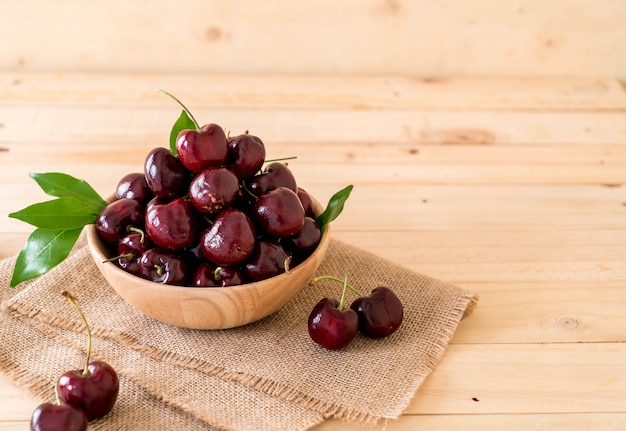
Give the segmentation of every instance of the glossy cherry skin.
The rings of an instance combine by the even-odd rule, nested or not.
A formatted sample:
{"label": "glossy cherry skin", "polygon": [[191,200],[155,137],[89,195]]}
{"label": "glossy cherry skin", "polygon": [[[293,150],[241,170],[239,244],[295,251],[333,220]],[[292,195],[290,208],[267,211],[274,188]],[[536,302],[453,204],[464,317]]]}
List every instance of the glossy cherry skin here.
{"label": "glossy cherry skin", "polygon": [[256,136],[245,133],[237,136],[230,139],[228,143],[228,151],[226,165],[240,180],[251,178],[260,170],[265,160],[266,154],[265,146],[261,139]]}
{"label": "glossy cherry skin", "polygon": [[319,244],[321,239],[321,231],[315,220],[309,217],[305,217],[304,224],[302,228],[295,234],[283,239],[283,245],[290,253],[294,258],[294,264],[301,262],[315,250]]}
{"label": "glossy cherry skin", "polygon": [[198,266],[194,274],[191,284],[194,287],[224,287],[238,285],[245,283],[242,271],[237,267],[217,266],[211,263],[205,262]]}
{"label": "glossy cherry skin", "polygon": [[218,265],[227,266],[232,266],[240,264],[250,257],[254,250],[256,240],[255,235],[255,230],[251,220],[244,212],[233,208],[227,208],[219,213],[210,227],[202,233],[200,241],[204,256],[210,261]]}
{"label": "glossy cherry skin", "polygon": [[57,383],[59,397],[64,403],[73,405],[82,409],[86,414],[89,422],[102,417],[111,411],[116,401],[119,390],[119,379],[117,374],[113,368],[108,364],[102,361],[93,361],[88,366],[89,371],[88,375],[83,374],[83,370],[75,370],[67,372],[61,375]]}
{"label": "glossy cherry skin", "polygon": [[117,258],[115,262],[118,266],[126,271],[135,275],[139,275],[139,260],[145,251],[153,247],[153,243],[147,236],[137,232],[131,232],[119,240],[117,250]]}
{"label": "glossy cherry skin", "polygon": [[298,187],[297,194],[300,199],[302,204],[305,211],[305,215],[308,217],[315,218],[316,216],[312,199],[309,193],[302,188]]}
{"label": "glossy cherry skin", "polygon": [[294,192],[297,192],[297,186],[295,178],[293,174],[286,164],[281,162],[271,162],[263,170],[263,172],[255,176],[246,182],[247,189],[253,194],[258,197],[279,187],[286,187],[290,189]]}
{"label": "glossy cherry skin", "polygon": [[324,298],[318,302],[311,312],[308,319],[308,331],[312,340],[319,345],[329,350],[337,350],[341,349],[350,343],[354,338],[358,331],[358,314],[353,310],[348,308],[341,310],[338,309],[339,303],[336,299],[328,298]]}
{"label": "glossy cherry skin", "polygon": [[176,141],[176,148],[180,159],[183,165],[192,172],[197,173],[210,166],[218,166],[223,164],[226,159],[228,148],[228,142],[224,130],[216,124],[211,123],[203,126],[200,131],[189,129],[181,131],[178,135]]}
{"label": "glossy cherry skin", "polygon": [[68,404],[61,404],[43,403],[36,408],[32,414],[30,426],[31,431],[83,431],[87,430],[88,424],[88,420],[87,416],[83,410],[76,406]]}
{"label": "glossy cherry skin", "polygon": [[239,196],[239,183],[237,177],[228,169],[220,167],[209,167],[198,173],[191,182],[189,189],[189,197],[190,201],[196,210],[205,215],[212,215],[227,207],[231,206]]}
{"label": "glossy cherry skin", "polygon": [[370,296],[357,298],[350,306],[359,316],[359,330],[365,335],[371,338],[381,338],[389,335],[396,331],[403,321],[404,312],[402,303],[395,293],[390,289],[383,286],[379,286],[372,290]]}
{"label": "glossy cherry skin", "polygon": [[177,198],[169,202],[149,204],[148,208],[145,215],[145,226],[146,232],[152,241],[158,246],[167,250],[180,250],[191,246],[196,243],[199,235],[199,223],[198,216],[190,202],[182,198]]}
{"label": "glossy cherry skin", "polygon": [[118,183],[115,194],[116,198],[119,199],[125,198],[134,199],[144,204],[153,198],[153,194],[148,185],[144,173],[129,173],[123,177]]}
{"label": "glossy cherry skin", "polygon": [[145,178],[149,187],[155,196],[160,198],[169,199],[183,196],[187,193],[190,180],[191,180],[191,173],[169,149],[163,147],[159,147],[154,149],[147,155],[144,166],[144,170]]}
{"label": "glossy cherry skin", "polygon": [[295,192],[288,188],[284,187],[277,187],[279,188],[266,193],[257,199],[253,204],[251,212],[253,219],[261,229],[271,237],[280,238],[289,236],[298,232],[304,226],[305,212],[300,200]]}
{"label": "glossy cherry skin", "polygon": [[246,278],[252,281],[257,281],[269,278],[285,272],[290,266],[291,259],[279,242],[272,240],[262,239],[257,241],[254,251],[250,258],[246,261],[243,268]]}
{"label": "glossy cherry skin", "polygon": [[140,277],[159,283],[173,285],[185,285],[189,278],[191,270],[187,261],[184,257],[178,254],[157,248],[153,248],[143,253],[139,262],[139,273]]}
{"label": "glossy cherry skin", "polygon": [[144,223],[144,208],[139,202],[133,199],[124,198],[111,202],[101,211],[96,220],[95,225],[96,230],[102,240],[110,246],[116,247],[119,239],[126,234],[128,226],[142,227]]}

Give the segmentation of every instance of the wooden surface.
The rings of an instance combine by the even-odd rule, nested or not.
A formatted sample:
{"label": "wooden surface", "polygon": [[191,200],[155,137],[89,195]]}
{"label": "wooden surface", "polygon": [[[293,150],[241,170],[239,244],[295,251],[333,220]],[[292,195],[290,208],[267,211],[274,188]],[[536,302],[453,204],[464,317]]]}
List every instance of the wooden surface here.
{"label": "wooden surface", "polygon": [[[334,222],[334,236],[421,272],[480,293],[479,307],[461,325],[439,366],[418,391],[402,418],[379,424],[377,430],[529,430],[626,430],[626,94],[622,83],[612,78],[475,78],[422,79],[383,75],[374,77],[258,76],[247,77],[168,74],[29,73],[18,71],[0,73],[0,257],[12,256],[22,247],[31,228],[5,215],[45,197],[27,173],[61,171],[87,180],[103,195],[109,195],[122,174],[140,170],[146,153],[155,146],[163,146],[180,108],[154,90],[160,86],[178,95],[202,122],[217,122],[235,134],[247,129],[265,140],[269,157],[299,156],[289,164],[302,186],[321,198],[352,182],[355,189],[341,217]],[[0,380],[0,429],[25,431],[33,408],[39,403],[3,376]],[[356,430],[361,428],[329,420],[314,431]]]}
{"label": "wooden surface", "polygon": [[626,0],[427,0],[318,0],[314,2],[270,0],[178,0],[127,1],[123,0],[94,1],[72,0],[0,0],[0,68],[33,71],[55,71],[180,72],[238,74],[306,73],[321,74],[400,74],[427,76],[609,76],[626,76],[626,32],[624,28]]}

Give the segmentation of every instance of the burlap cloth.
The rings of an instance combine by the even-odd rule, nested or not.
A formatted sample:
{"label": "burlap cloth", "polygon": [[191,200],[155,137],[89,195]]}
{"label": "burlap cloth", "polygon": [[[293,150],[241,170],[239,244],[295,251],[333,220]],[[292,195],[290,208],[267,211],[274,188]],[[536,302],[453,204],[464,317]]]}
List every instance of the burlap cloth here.
{"label": "burlap cloth", "polygon": [[306,430],[330,417],[372,424],[383,418],[397,418],[407,406],[419,386],[438,363],[460,321],[471,312],[476,302],[475,294],[414,272],[338,240],[333,240],[318,273],[342,277],[348,271],[351,283],[366,294],[379,284],[393,288],[405,306],[405,319],[398,331],[385,339],[372,340],[360,335],[344,350],[334,352],[322,349],[311,341],[306,328],[308,315],[313,306],[324,296],[340,296],[341,285],[331,281],[321,282],[306,288],[280,311],[260,321],[243,327],[219,331],[187,330],[166,325],[145,316],[123,301],[100,275],[91,258],[82,236],[69,258],[44,276],[11,289],[9,283],[15,258],[0,260],[0,297],[3,307],[0,317],[0,370],[44,402],[54,400],[54,382],[65,370],[82,368],[87,335],[77,313],[60,292],[66,289],[77,297],[94,333],[92,358],[108,361],[121,376],[120,394],[114,410],[106,417],[91,424],[89,429],[104,430]]}

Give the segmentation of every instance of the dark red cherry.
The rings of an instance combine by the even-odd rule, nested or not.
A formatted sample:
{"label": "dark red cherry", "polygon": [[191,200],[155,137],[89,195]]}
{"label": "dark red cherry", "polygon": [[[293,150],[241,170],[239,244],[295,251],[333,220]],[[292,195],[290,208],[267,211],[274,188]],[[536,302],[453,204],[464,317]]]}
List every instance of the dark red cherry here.
{"label": "dark red cherry", "polygon": [[182,164],[179,158],[172,154],[170,149],[159,147],[152,150],[145,159],[144,170],[145,178],[150,189],[156,197],[168,199],[184,196],[187,192],[191,178],[191,174],[187,168]]}
{"label": "dark red cherry", "polygon": [[153,194],[148,185],[144,173],[131,173],[124,176],[118,183],[115,195],[117,199],[127,198],[136,200],[144,204],[153,198]]}
{"label": "dark red cherry", "polygon": [[257,241],[254,251],[250,258],[246,261],[243,268],[246,278],[252,281],[257,281],[269,278],[285,272],[289,269],[291,259],[282,246],[278,241],[263,239]]}
{"label": "dark red cherry", "polygon": [[117,250],[117,256],[113,259],[118,266],[126,271],[135,275],[139,275],[139,259],[145,251],[153,247],[152,241],[142,232],[131,232],[119,240]]}
{"label": "dark red cherry", "polygon": [[116,401],[119,390],[119,380],[116,372],[110,365],[102,361],[94,361],[88,364],[88,375],[81,370],[74,370],[62,374],[57,383],[59,398],[64,402],[78,407],[84,410],[89,421],[103,417],[111,411]]}
{"label": "dark red cherry", "polygon": [[31,431],[86,431],[88,426],[88,418],[84,411],[79,407],[69,404],[63,404],[43,403],[36,408],[32,414],[30,426]]}
{"label": "dark red cherry", "polygon": [[176,141],[176,148],[180,159],[183,165],[192,172],[196,173],[210,166],[218,166],[223,164],[226,158],[228,150],[228,145],[227,138],[224,131],[220,126],[211,123],[203,126],[199,131],[190,129],[181,131],[178,135]]}
{"label": "dark red cherry", "polygon": [[295,178],[293,174],[286,164],[281,162],[272,162],[267,165],[261,173],[253,177],[248,181],[246,181],[246,187],[252,194],[258,197],[279,187],[285,187],[291,189],[294,193],[297,192],[297,186]]}
{"label": "dark red cherry", "polygon": [[189,190],[189,199],[198,212],[208,215],[214,214],[232,205],[239,196],[239,183],[237,177],[228,169],[220,167],[210,167],[199,172],[191,182]]}
{"label": "dark red cherry", "polygon": [[226,162],[226,166],[236,175],[238,179],[246,179],[254,176],[261,168],[265,160],[266,152],[264,144],[261,139],[256,136],[245,133],[231,138],[228,143],[228,153]]}
{"label": "dark red cherry", "polygon": [[194,274],[191,285],[195,287],[224,287],[243,284],[244,282],[244,277],[242,271],[238,267],[216,266],[215,264],[204,262],[198,266]]}
{"label": "dark red cherry", "polygon": [[323,347],[330,350],[337,350],[341,349],[350,343],[354,338],[358,331],[358,317],[356,312],[349,308],[344,309],[340,306],[340,302],[335,299],[329,298],[324,298],[317,303],[311,312],[308,319],[308,331],[311,338],[314,342]]}
{"label": "dark red cherry", "polygon": [[321,231],[315,220],[309,217],[305,217],[304,224],[302,228],[295,234],[283,239],[283,246],[295,257],[297,261],[301,261],[317,248],[321,239]]}
{"label": "dark red cherry", "polygon": [[119,239],[127,233],[127,228],[131,226],[136,227],[142,227],[144,223],[144,208],[139,202],[133,199],[123,198],[110,203],[101,211],[96,220],[95,224],[95,228],[100,238],[106,243],[111,246],[116,247]]}
{"label": "dark red cherry", "polygon": [[394,292],[387,287],[380,286],[372,290],[370,296],[357,298],[350,306],[359,316],[359,330],[365,335],[371,338],[381,338],[389,335],[396,331],[403,321],[403,306],[400,300]]}
{"label": "dark red cherry", "polygon": [[240,264],[251,256],[255,246],[255,232],[251,219],[243,212],[233,208],[227,208],[219,213],[210,227],[201,236],[201,244],[204,255],[208,260],[218,265],[227,266],[232,266]]}
{"label": "dark red cherry", "polygon": [[305,211],[305,215],[308,217],[315,218],[317,214],[315,212],[313,201],[309,193],[302,188],[298,187],[297,194],[300,199],[302,204]]}
{"label": "dark red cherry", "polygon": [[139,262],[140,277],[159,283],[175,285],[185,285],[190,276],[191,271],[185,258],[172,252],[156,248],[153,248],[144,252]]}
{"label": "dark red cherry", "polygon": [[279,187],[276,189],[268,192],[261,196],[254,202],[251,213],[254,221],[260,226],[262,230],[272,237],[279,238],[289,236],[295,234],[303,227],[305,215],[301,202],[296,193],[290,189],[285,187]]}
{"label": "dark red cherry", "polygon": [[166,203],[157,203],[150,205],[145,215],[145,226],[146,232],[153,242],[159,247],[169,250],[179,250],[194,245],[197,241],[199,233],[199,222],[197,214],[188,200],[182,198],[178,198]]}

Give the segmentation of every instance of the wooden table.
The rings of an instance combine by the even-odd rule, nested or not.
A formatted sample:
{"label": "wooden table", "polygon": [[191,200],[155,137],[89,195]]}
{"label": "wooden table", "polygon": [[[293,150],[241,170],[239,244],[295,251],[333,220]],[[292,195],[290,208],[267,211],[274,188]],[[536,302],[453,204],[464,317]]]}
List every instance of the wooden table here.
{"label": "wooden table", "polygon": [[[154,90],[164,87],[182,99],[201,122],[216,122],[235,134],[248,130],[264,139],[269,157],[298,156],[289,164],[303,186],[317,196],[328,196],[349,183],[355,190],[333,229],[336,237],[426,274],[478,292],[481,300],[474,314],[462,323],[439,366],[418,392],[403,417],[373,429],[481,430],[485,429],[626,430],[626,95],[623,84],[614,79],[426,79],[390,76],[355,77],[63,74],[0,72],[0,258],[15,255],[24,244],[31,227],[5,216],[45,197],[27,173],[60,171],[88,180],[103,196],[111,193],[119,177],[141,169],[146,153],[155,146],[166,146],[171,125],[180,112],[178,105]],[[33,408],[41,401],[31,397],[5,377],[0,378],[0,429],[25,431]],[[332,420],[316,428],[320,431],[361,429]]]}

